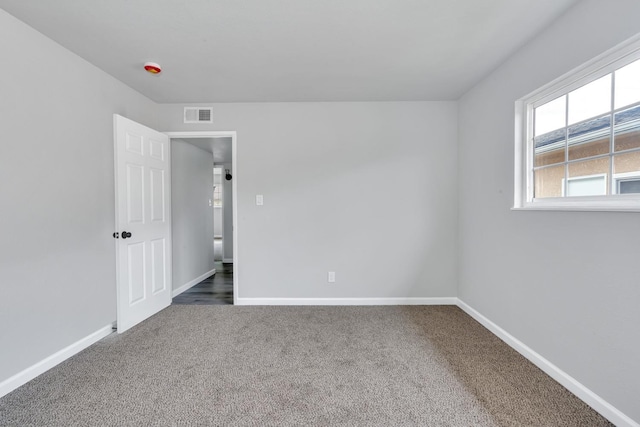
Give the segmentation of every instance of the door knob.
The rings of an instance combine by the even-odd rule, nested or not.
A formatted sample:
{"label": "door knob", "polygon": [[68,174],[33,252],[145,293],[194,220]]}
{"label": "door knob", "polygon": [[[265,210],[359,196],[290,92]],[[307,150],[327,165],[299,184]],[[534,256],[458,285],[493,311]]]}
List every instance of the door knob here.
{"label": "door knob", "polygon": [[130,232],[123,231],[121,234],[122,239],[130,238],[132,235],[132,233]]}

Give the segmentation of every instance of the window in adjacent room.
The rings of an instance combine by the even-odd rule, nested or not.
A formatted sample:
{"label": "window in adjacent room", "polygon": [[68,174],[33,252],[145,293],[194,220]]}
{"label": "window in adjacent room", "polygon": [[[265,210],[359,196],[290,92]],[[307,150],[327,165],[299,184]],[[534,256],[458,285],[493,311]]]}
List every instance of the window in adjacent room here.
{"label": "window in adjacent room", "polygon": [[519,101],[517,109],[520,117],[523,137],[517,141],[516,152],[520,154],[516,160],[516,208],[545,209],[640,210],[640,38],[619,47],[558,81]]}
{"label": "window in adjacent room", "polygon": [[222,168],[214,168],[214,181],[213,204],[214,207],[222,207]]}

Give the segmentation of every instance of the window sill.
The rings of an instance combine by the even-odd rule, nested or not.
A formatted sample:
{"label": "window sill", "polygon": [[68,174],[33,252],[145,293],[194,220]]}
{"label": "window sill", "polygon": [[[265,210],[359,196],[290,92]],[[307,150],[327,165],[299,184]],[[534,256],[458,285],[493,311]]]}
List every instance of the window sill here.
{"label": "window sill", "polygon": [[510,210],[515,211],[566,211],[597,212],[640,212],[640,199],[633,198],[635,200],[623,200],[591,201],[581,200],[578,201],[570,200],[541,201],[525,203],[521,206],[515,206]]}

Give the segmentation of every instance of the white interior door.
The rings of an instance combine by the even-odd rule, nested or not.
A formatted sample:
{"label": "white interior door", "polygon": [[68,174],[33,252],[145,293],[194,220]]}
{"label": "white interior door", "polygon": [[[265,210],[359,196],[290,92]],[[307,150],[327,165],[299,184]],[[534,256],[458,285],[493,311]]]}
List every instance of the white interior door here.
{"label": "white interior door", "polygon": [[161,133],[118,115],[114,115],[115,145],[116,235],[117,293],[117,330],[121,333],[171,304],[171,245],[169,136]]}

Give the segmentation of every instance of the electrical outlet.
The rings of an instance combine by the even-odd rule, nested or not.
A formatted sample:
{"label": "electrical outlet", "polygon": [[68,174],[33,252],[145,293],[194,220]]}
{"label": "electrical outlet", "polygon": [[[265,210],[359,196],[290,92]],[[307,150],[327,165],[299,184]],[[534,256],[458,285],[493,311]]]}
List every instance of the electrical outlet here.
{"label": "electrical outlet", "polygon": [[328,282],[331,283],[335,283],[336,281],[336,273],[331,271],[329,272],[328,273]]}
{"label": "electrical outlet", "polygon": [[210,198],[208,202],[209,203],[209,207],[212,207],[212,201]]}
{"label": "electrical outlet", "polygon": [[264,203],[264,199],[263,195],[256,195],[256,205],[258,206],[262,206]]}

